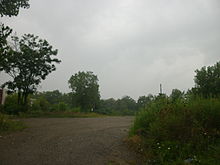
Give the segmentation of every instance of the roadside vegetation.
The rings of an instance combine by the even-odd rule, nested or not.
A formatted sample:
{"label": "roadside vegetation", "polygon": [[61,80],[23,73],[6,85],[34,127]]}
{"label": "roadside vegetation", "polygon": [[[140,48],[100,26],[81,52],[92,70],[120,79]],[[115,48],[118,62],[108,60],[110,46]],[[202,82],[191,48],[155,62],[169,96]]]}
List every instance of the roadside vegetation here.
{"label": "roadside vegetation", "polygon": [[174,90],[169,97],[164,94],[160,94],[154,97],[148,105],[138,113],[131,129],[129,142],[137,151],[142,153],[146,160],[147,164],[151,165],[158,164],[166,165],[187,164],[216,165],[220,164],[220,96],[220,63],[218,63],[210,67],[204,67],[200,70],[196,70],[195,83],[196,83],[195,87],[190,90],[185,94],[177,89]]}
{"label": "roadside vegetation", "polygon": [[0,113],[0,135],[4,135],[4,134],[12,132],[24,130],[23,129],[27,127],[24,124],[24,123],[17,119],[14,119],[10,116]]}
{"label": "roadside vegetation", "polygon": [[129,96],[125,96],[122,98],[117,100],[112,98],[104,100],[105,99],[100,99],[98,80],[97,76],[90,72],[79,72],[70,77],[69,84],[73,92],[66,93],[62,93],[58,90],[41,92],[34,92],[33,94],[29,94],[25,105],[20,105],[18,99],[19,95],[17,91],[13,91],[8,95],[2,108],[2,113],[10,115],[16,115],[20,117],[23,116],[38,117],[48,116],[65,117],[88,116],[101,116],[108,115],[113,116],[134,115],[143,104],[143,100],[137,102]]}

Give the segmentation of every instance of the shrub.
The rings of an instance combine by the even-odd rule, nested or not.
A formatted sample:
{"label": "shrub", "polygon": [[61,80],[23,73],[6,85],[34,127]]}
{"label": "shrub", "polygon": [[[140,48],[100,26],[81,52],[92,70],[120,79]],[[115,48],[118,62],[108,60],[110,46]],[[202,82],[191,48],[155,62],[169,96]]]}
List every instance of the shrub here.
{"label": "shrub", "polygon": [[5,101],[4,108],[4,112],[6,112],[8,114],[13,115],[11,114],[15,115],[18,115],[20,111],[21,112],[25,112],[26,110],[26,108],[24,106],[20,105],[18,105],[17,100],[17,94],[13,94],[8,96],[7,97]]}
{"label": "shrub", "polygon": [[74,112],[81,112],[81,108],[79,107],[74,107],[76,108],[72,108],[71,111]]}
{"label": "shrub", "polygon": [[40,98],[33,100],[33,102],[31,106],[31,110],[34,111],[49,111],[51,109],[51,105],[49,103],[44,97],[40,97]]}
{"label": "shrub", "polygon": [[60,110],[59,109],[59,105],[57,104],[53,104],[51,105],[50,106],[50,110],[48,111],[53,112]]}
{"label": "shrub", "polygon": [[[187,161],[190,160],[194,163],[198,163],[198,157],[200,157],[200,163],[204,163],[204,157],[209,158],[211,162],[216,161],[220,164],[220,158],[217,160],[207,155],[207,153],[212,153],[214,156],[220,149],[213,150],[211,146],[220,145],[218,141],[220,137],[220,99],[205,99],[199,98],[189,101],[187,104],[182,102],[177,102],[171,103],[166,100],[166,98],[155,100],[145,109],[140,112],[136,117],[134,124],[130,131],[131,136],[136,135],[140,136],[142,139],[142,146],[145,150],[145,155],[153,154],[154,156],[151,163],[153,162],[157,164],[169,164]],[[193,158],[195,154],[197,157]]]}
{"label": "shrub", "polygon": [[15,131],[24,129],[25,127],[25,126],[21,121],[9,119],[9,116],[5,115],[0,113],[0,134],[11,131]]}
{"label": "shrub", "polygon": [[58,106],[58,110],[61,111],[66,111],[67,109],[67,105],[63,102],[59,102]]}
{"label": "shrub", "polygon": [[3,113],[4,111],[4,107],[1,103],[0,105],[0,113]]}

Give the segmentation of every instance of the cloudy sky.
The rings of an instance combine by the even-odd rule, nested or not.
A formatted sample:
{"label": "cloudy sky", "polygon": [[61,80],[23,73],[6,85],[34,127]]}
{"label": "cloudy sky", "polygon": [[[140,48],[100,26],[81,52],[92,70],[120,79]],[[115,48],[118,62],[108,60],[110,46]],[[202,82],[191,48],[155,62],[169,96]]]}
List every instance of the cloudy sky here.
{"label": "cloudy sky", "polygon": [[[194,71],[203,66],[212,65],[220,60],[220,0],[171,0],[167,1],[161,0],[56,0],[30,0],[30,9],[26,10],[22,9],[17,17],[10,18],[8,17],[1,18],[4,23],[10,26],[20,35],[27,33],[32,33],[46,40],[59,50],[58,58],[62,60],[61,64],[57,65],[57,70],[48,76],[38,89],[41,91],[58,89],[63,92],[69,92],[67,81],[74,74],[79,71],[92,71],[99,77],[100,90],[102,98],[107,98],[111,97],[118,98],[128,95],[136,99],[140,96],[150,94],[148,93],[157,94],[159,91],[159,84],[162,83],[163,87],[163,91],[169,94],[174,87],[185,91],[194,85]],[[5,75],[1,74],[0,84],[7,79]]]}

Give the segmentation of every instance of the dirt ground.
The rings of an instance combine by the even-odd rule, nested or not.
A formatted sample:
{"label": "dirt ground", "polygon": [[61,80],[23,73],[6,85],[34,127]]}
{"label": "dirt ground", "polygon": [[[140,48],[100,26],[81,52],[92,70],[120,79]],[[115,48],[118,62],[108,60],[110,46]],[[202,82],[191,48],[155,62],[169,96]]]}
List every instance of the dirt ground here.
{"label": "dirt ground", "polygon": [[46,119],[42,118],[26,119],[24,121],[28,127],[24,131],[11,134],[6,136],[0,137],[0,165],[137,165],[141,164],[135,153],[131,152],[123,141],[123,139],[127,137],[129,128],[133,120],[133,117],[108,117],[104,118],[50,118]]}

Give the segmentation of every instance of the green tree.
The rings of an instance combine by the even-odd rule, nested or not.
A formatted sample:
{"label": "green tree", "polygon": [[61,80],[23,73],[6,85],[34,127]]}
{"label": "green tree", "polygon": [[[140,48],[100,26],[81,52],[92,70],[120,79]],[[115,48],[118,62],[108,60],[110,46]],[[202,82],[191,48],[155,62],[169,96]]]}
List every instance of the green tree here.
{"label": "green tree", "polygon": [[44,97],[45,97],[46,100],[51,104],[56,104],[60,102],[61,100],[62,102],[62,94],[59,90],[55,90],[53,91],[47,91],[40,94]]}
{"label": "green tree", "polygon": [[79,72],[74,75],[71,76],[68,82],[74,96],[74,98],[76,102],[76,106],[79,106],[84,112],[88,112],[89,110],[96,109],[98,105],[100,98],[98,81],[98,77],[91,72]]}
{"label": "green tree", "polygon": [[183,92],[178,89],[173,89],[171,95],[170,93],[170,98],[172,102],[176,102],[178,100],[182,99],[184,95],[184,92]]}
{"label": "green tree", "polygon": [[116,100],[113,98],[108,98],[110,99],[102,100],[104,99],[100,100],[98,111],[97,109],[96,112],[104,114],[111,114],[115,112],[116,110]]}
{"label": "green tree", "polygon": [[68,92],[70,93],[64,93],[62,96],[62,101],[70,107],[76,107],[75,104],[76,106],[75,101],[75,100],[72,92]]}
{"label": "green tree", "polygon": [[195,70],[196,74],[194,79],[195,83],[195,87],[194,91],[198,92],[196,93],[205,97],[213,97],[220,96],[220,62],[217,62],[215,65],[206,67],[203,67],[199,70]]}
{"label": "green tree", "polygon": [[29,8],[29,6],[30,6],[28,2],[30,0],[1,0],[0,3],[0,14],[1,18],[3,16],[9,16],[9,17],[13,16],[17,16],[19,12],[19,9],[22,8]]}
{"label": "green tree", "polygon": [[39,37],[30,34],[26,34],[20,39],[17,37],[12,37],[12,40],[15,44],[11,46],[8,52],[4,54],[0,54],[0,71],[4,71],[14,79],[6,82],[3,86],[7,86],[10,90],[18,92],[18,104],[27,105],[27,99],[28,95],[34,92],[37,88],[41,81],[45,79],[47,75],[56,69],[54,63],[61,63],[58,59],[52,57],[57,55],[57,50],[53,50],[52,46],[45,40],[39,39]]}
{"label": "green tree", "polygon": [[123,98],[116,101],[119,103],[119,109],[125,109],[132,110],[136,110],[136,101],[132,98],[129,96],[123,96],[125,97],[121,97]]}
{"label": "green tree", "polygon": [[38,98],[33,100],[33,102],[31,106],[31,110],[34,111],[49,111],[51,108],[51,106],[49,102],[42,96]]}
{"label": "green tree", "polygon": [[[17,16],[20,8],[29,8],[29,4],[28,1],[30,0],[0,0],[0,17],[7,16],[11,17],[12,16]],[[7,44],[7,37],[11,34],[12,30],[7,26],[0,22],[0,54],[6,53],[8,47]]]}
{"label": "green tree", "polygon": [[11,30],[8,26],[4,26],[3,24],[0,24],[0,61],[4,60],[2,58],[8,53],[9,47],[7,41],[8,36],[11,34],[12,30],[12,28]]}
{"label": "green tree", "polygon": [[153,98],[153,96],[154,95],[150,94],[147,96],[141,96],[139,97],[137,102],[138,108],[146,108],[149,103],[152,102]]}
{"label": "green tree", "polygon": [[67,109],[67,105],[63,102],[59,102],[58,106],[58,110],[61,111],[66,111]]}
{"label": "green tree", "polygon": [[4,108],[4,112],[8,114],[15,114],[17,115],[18,113],[23,111],[24,110],[23,107],[17,104],[17,94],[12,94],[8,96],[7,97],[5,101]]}

